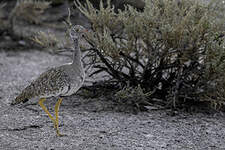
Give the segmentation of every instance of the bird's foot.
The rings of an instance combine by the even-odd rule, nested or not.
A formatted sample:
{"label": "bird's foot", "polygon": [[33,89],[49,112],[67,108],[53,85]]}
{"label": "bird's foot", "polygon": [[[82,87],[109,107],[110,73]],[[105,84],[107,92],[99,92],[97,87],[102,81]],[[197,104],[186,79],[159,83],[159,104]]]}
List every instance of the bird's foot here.
{"label": "bird's foot", "polygon": [[58,130],[57,129],[57,124],[54,120],[54,129]]}
{"label": "bird's foot", "polygon": [[64,134],[59,133],[59,130],[56,130],[56,132],[58,137],[67,136]]}

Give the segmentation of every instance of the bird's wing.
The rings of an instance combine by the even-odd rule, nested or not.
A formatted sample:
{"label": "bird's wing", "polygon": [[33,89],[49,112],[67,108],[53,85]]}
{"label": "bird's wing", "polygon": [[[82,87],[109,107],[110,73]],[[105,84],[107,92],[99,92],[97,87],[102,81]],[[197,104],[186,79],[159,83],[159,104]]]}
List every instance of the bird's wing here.
{"label": "bird's wing", "polygon": [[59,68],[53,68],[43,73],[35,80],[30,84],[30,87],[35,90],[35,95],[37,96],[49,94],[51,95],[60,94],[61,91],[68,86],[69,86],[70,80],[69,76],[67,74],[63,69],[58,67]]}

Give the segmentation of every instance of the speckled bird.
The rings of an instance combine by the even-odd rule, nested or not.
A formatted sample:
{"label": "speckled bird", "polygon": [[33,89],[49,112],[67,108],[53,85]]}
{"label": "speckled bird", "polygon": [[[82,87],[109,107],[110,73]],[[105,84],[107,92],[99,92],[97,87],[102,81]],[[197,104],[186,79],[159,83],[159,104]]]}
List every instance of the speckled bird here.
{"label": "speckled bird", "polygon": [[[69,96],[77,92],[82,85],[84,81],[85,77],[84,69],[83,68],[81,58],[81,53],[79,45],[79,40],[82,36],[87,30],[83,27],[79,25],[74,25],[76,26],[71,27],[69,31],[70,37],[72,39],[74,46],[74,50],[73,59],[72,63],[66,64],[58,67],[52,68],[49,70],[43,73],[35,80],[22,91],[21,94],[16,97],[14,101],[12,101],[11,105],[15,105],[20,103],[24,103],[30,99],[34,97],[38,97],[40,98],[39,103],[42,108],[48,115],[53,122],[54,123],[54,127],[58,136],[60,136],[63,134],[60,134],[59,130],[58,115],[59,107],[62,101],[62,97],[65,96]],[[44,105],[43,102],[50,97],[55,97],[59,98],[55,106],[55,118],[52,116]]]}

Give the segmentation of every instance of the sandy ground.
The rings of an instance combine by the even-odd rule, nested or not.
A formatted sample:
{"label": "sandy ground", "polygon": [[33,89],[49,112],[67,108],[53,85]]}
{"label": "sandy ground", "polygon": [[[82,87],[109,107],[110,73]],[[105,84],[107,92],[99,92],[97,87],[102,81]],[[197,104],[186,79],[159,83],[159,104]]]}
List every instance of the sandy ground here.
{"label": "sandy ground", "polygon": [[[38,99],[33,99],[27,103],[17,106],[11,107],[9,104],[14,97],[32,80],[36,78],[39,74],[50,67],[59,65],[71,61],[68,57],[56,56],[43,52],[33,50],[31,51],[16,52],[12,51],[0,51],[0,150],[23,150],[27,149],[31,150],[35,149],[44,150],[90,150],[102,150],[106,149],[125,150],[145,150],[157,149],[161,150],[168,149],[174,150],[178,149],[215,150],[220,150],[225,149],[225,116],[221,113],[191,113],[193,114],[182,113],[178,115],[172,116],[165,110],[160,110],[145,112],[141,112],[136,115],[130,113],[120,112],[115,110],[111,102],[103,98],[95,99],[83,99],[76,95],[65,98],[61,105],[59,114],[60,126],[60,131],[67,136],[57,137],[53,127],[53,123],[37,104]],[[53,112],[56,99],[52,98],[44,102],[51,112]]]}
{"label": "sandy ground", "polygon": [[[51,67],[72,61],[67,57],[52,55],[48,53],[35,50],[25,51],[6,51],[0,50],[0,150],[96,150],[159,150],[225,150],[225,114],[221,113],[180,113],[172,117],[169,110],[151,110],[148,112],[141,112],[136,115],[129,113],[118,111],[114,103],[104,98],[93,99],[89,98],[85,99],[76,95],[65,98],[62,103],[59,114],[60,128],[61,133],[67,135],[62,137],[57,137],[51,121],[37,103],[38,99],[33,99],[26,103],[18,106],[11,107],[9,104],[20,92],[27,85],[41,73]],[[52,9],[54,16],[58,16],[58,18],[67,13],[67,6],[60,6]],[[53,113],[56,99],[50,98],[45,103],[49,110]],[[27,26],[19,26],[14,32],[18,34],[23,33]],[[31,35],[35,31],[33,27],[31,29]],[[78,20],[79,15],[73,17]],[[63,13],[55,10],[63,10]]]}

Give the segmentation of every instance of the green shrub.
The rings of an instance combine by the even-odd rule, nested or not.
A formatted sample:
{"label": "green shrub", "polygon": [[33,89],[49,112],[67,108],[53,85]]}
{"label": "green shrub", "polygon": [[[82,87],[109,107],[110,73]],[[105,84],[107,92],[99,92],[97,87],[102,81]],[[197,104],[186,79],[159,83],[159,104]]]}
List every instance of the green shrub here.
{"label": "green shrub", "polygon": [[93,58],[90,64],[94,68],[90,76],[105,72],[108,76],[107,80],[117,87],[116,91],[129,87],[137,87],[139,84],[145,94],[151,92],[147,101],[152,102],[156,99],[166,102],[169,106],[176,107],[187,102],[194,101],[207,101],[212,102],[216,106],[224,104],[225,80],[225,40],[224,36],[225,4],[219,0],[215,0],[208,4],[201,3],[194,0],[179,0],[146,0],[144,12],[140,12],[128,5],[124,11],[115,11],[109,0],[106,7],[101,1],[98,11],[88,0],[85,5],[76,0],[75,4],[84,15],[88,18],[92,25],[93,32],[90,32],[87,36],[87,40],[91,47],[87,50],[89,55]]}

